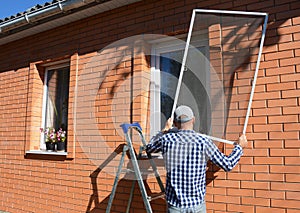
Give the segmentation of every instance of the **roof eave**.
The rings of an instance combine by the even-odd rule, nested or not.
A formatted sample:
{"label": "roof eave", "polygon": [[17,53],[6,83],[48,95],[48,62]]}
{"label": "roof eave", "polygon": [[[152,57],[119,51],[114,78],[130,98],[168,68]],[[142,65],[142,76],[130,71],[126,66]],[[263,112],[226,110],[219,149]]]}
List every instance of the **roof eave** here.
{"label": "roof eave", "polygon": [[0,23],[0,45],[7,43],[32,35],[48,30],[85,18],[107,11],[130,4],[137,2],[142,0],[68,0],[70,1],[59,2],[43,8],[34,11],[4,22]]}

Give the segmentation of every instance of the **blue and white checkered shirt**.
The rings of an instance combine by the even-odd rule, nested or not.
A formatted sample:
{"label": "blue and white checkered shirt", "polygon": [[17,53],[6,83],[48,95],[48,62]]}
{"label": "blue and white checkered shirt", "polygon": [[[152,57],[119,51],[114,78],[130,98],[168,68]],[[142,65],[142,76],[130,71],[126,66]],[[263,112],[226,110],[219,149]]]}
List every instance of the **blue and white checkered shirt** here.
{"label": "blue and white checkered shirt", "polygon": [[152,138],[145,150],[150,153],[158,151],[162,152],[167,173],[166,184],[166,198],[169,205],[181,208],[191,208],[203,204],[205,199],[206,189],[206,174],[207,162],[209,159],[215,164],[226,171],[230,171],[238,162],[243,152],[241,146],[236,145],[231,154],[227,156],[220,152],[216,145],[209,139],[192,130],[179,130],[175,132],[170,132],[166,134],[160,133]]}

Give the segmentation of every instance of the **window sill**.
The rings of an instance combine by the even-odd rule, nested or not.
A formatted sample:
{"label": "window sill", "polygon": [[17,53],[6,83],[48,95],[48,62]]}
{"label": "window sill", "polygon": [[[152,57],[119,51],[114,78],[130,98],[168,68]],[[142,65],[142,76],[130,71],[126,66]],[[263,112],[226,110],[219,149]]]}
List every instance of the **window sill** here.
{"label": "window sill", "polygon": [[57,155],[62,156],[66,156],[69,154],[66,152],[56,152],[54,151],[52,152],[40,150],[29,150],[31,151],[26,151],[26,154],[31,154],[46,155]]}

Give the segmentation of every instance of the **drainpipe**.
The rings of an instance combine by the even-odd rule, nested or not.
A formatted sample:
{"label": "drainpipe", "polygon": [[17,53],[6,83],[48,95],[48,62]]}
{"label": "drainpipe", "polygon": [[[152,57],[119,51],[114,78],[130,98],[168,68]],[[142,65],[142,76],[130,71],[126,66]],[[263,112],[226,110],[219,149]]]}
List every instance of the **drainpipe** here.
{"label": "drainpipe", "polygon": [[98,0],[70,0],[62,1],[62,0],[50,5],[36,10],[31,12],[25,13],[21,16],[5,22],[0,23],[0,34],[4,33],[10,30],[29,24],[33,23],[50,16],[55,15],[66,12],[75,8],[78,8],[85,5],[89,4],[93,2],[101,2]]}

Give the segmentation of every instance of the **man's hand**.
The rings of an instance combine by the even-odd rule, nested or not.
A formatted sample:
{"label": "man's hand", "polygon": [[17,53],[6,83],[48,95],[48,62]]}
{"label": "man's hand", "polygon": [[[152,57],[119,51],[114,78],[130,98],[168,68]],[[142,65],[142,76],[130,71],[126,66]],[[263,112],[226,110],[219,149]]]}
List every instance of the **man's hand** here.
{"label": "man's hand", "polygon": [[247,147],[248,143],[246,136],[244,134],[240,136],[238,142],[234,143],[239,145],[243,148]]}
{"label": "man's hand", "polygon": [[162,132],[165,132],[172,128],[173,124],[173,118],[169,118],[166,122],[164,129],[163,128]]}

